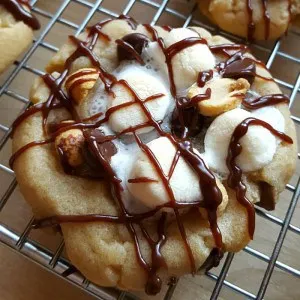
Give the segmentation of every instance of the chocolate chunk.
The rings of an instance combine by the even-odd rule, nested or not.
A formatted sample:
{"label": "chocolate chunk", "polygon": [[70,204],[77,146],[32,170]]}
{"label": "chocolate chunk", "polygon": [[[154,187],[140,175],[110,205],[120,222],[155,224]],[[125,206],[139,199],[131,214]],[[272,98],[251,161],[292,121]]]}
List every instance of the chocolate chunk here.
{"label": "chocolate chunk", "polygon": [[[77,176],[85,178],[96,179],[105,179],[105,172],[103,166],[99,162],[93,153],[89,148],[88,144],[85,142],[81,150],[84,162],[80,166],[72,167],[68,162],[66,154],[59,146],[58,151],[62,166],[66,174]],[[107,161],[109,162],[111,161],[111,157],[117,153],[117,149],[111,140],[112,136],[106,136],[101,130],[97,129],[92,129],[88,134],[93,137],[97,141],[98,149]]]}
{"label": "chocolate chunk", "polygon": [[177,108],[173,111],[171,126],[172,124],[172,134],[173,134],[180,138],[185,137],[193,137],[197,135],[201,130],[203,126],[204,118],[198,112],[197,108],[188,106],[190,99],[183,97],[178,99]]}
{"label": "chocolate chunk", "polygon": [[252,59],[248,58],[242,58],[231,63],[224,68],[223,75],[224,78],[231,78],[235,79],[242,78],[246,79],[251,84],[253,83],[256,73],[256,66]]}
{"label": "chocolate chunk", "polygon": [[106,160],[110,162],[112,156],[116,154],[117,153],[117,149],[113,142],[112,143],[111,138],[114,138],[114,136],[106,136],[101,130],[97,129],[93,129],[90,133],[90,135],[94,137],[98,145],[99,150]]}
{"label": "chocolate chunk", "polygon": [[146,285],[145,290],[146,294],[151,295],[155,295],[159,293],[161,289],[162,284],[162,280],[155,274],[151,276],[150,276]]}
{"label": "chocolate chunk", "polygon": [[198,271],[198,273],[203,273],[208,271],[214,267],[217,267],[219,264],[224,255],[223,251],[217,248],[213,248],[210,254],[205,261]]}
{"label": "chocolate chunk", "polygon": [[259,182],[260,198],[260,202],[256,204],[258,205],[265,209],[270,211],[275,209],[275,205],[276,203],[275,198],[275,194],[274,187],[273,187],[269,184],[266,182]]}
{"label": "chocolate chunk", "polygon": [[138,33],[133,33],[125,36],[121,39],[116,40],[117,45],[118,44],[117,48],[117,52],[119,61],[126,60],[136,60],[139,62],[143,62],[140,56],[144,47],[148,45],[149,41],[150,41],[148,37],[142,34]]}

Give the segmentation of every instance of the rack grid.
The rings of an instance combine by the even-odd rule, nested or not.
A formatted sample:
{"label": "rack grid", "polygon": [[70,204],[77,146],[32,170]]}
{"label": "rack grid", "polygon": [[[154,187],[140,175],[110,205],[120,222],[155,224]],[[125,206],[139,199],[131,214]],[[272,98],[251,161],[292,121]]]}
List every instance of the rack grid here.
{"label": "rack grid", "polygon": [[[121,12],[106,8],[104,0],[61,0],[60,5],[52,12],[38,6],[41,0],[30,1],[34,12],[38,17],[42,17],[46,22],[31,46],[22,59],[15,62],[13,68],[6,72],[0,86],[0,102],[5,100],[6,95],[15,100],[25,104],[19,113],[25,110],[30,104],[29,100],[11,87],[14,80],[23,69],[35,75],[42,75],[43,71],[30,65],[30,59],[38,49],[43,48],[53,53],[59,49],[55,45],[46,41],[47,36],[53,27],[57,24],[64,26],[75,32],[75,36],[80,34],[96,13],[100,13],[103,18],[116,17],[121,13],[130,15],[135,4],[143,5],[144,9],[150,9],[155,12],[150,23],[153,25],[159,22],[164,13],[181,21],[183,27],[194,25],[203,27],[209,30],[214,34],[221,34],[238,42],[243,40],[220,30],[211,25],[197,14],[196,5],[193,1],[187,1],[184,13],[176,7],[177,0],[124,0]],[[227,280],[226,277],[230,271],[230,267],[234,259],[234,253],[228,253],[224,263],[218,275],[211,271],[206,273],[206,277],[216,282],[209,299],[217,299],[223,287],[227,287],[241,296],[248,299],[263,299],[274,269],[277,268],[300,279],[300,270],[278,260],[280,252],[288,231],[300,236],[300,227],[290,224],[296,207],[300,192],[300,178],[296,178],[294,185],[289,184],[285,187],[292,195],[284,217],[280,218],[260,208],[256,208],[257,214],[268,222],[276,224],[280,230],[274,247],[269,256],[249,246],[244,249],[245,252],[267,264],[258,292],[254,294]],[[33,216],[22,232],[17,232],[8,225],[0,222],[0,243],[5,245],[43,267],[59,276],[72,265],[67,260],[61,256],[65,245],[62,240],[54,252],[29,237]],[[283,80],[281,75],[274,79],[286,92],[290,94],[290,106],[293,112],[294,105],[300,94],[300,57],[280,49],[283,41],[279,40],[271,44],[254,44],[251,48],[260,52],[266,63],[267,67],[271,68],[275,60],[279,57],[291,63],[296,70],[296,75],[290,80]],[[95,285],[78,273],[74,273],[65,279],[99,299],[136,299],[135,295],[110,288],[102,288]],[[17,186],[13,171],[5,164],[0,163],[0,172],[10,175],[12,180],[0,200],[0,213],[8,202]],[[63,15],[73,3],[86,9],[87,13],[81,22],[73,22]],[[8,143],[11,132],[11,127],[3,124],[0,119],[0,152]],[[163,298],[171,299],[178,282],[170,284]],[[300,126],[300,111],[292,116],[296,126]],[[300,32],[292,29],[289,34],[300,40]],[[143,21],[144,16],[140,14],[139,21]]]}

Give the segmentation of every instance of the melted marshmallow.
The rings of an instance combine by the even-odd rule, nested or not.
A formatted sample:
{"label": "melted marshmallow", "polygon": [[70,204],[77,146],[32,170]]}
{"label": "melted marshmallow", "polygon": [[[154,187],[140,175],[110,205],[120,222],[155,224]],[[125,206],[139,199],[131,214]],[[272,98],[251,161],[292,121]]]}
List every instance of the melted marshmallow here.
{"label": "melted marshmallow", "polygon": [[[144,152],[139,151],[132,167],[129,177],[133,179],[142,177],[146,177],[158,181],[154,182],[127,183],[127,187],[134,197],[140,201],[146,206],[150,208],[165,204],[171,200],[167,191],[159,175],[148,156]],[[177,202],[190,202],[202,200],[202,194],[199,185],[199,178],[188,163],[181,157],[180,157],[169,182]],[[167,137],[161,137],[146,144],[155,156],[161,167],[165,175],[168,175],[176,152],[176,149]]]}
{"label": "melted marshmallow", "polygon": [[[265,107],[256,110],[251,113],[245,110],[238,108],[227,112],[221,115],[214,120],[208,129],[204,140],[205,148],[204,156],[209,167],[216,172],[223,174],[227,174],[228,170],[226,162],[230,140],[234,130],[245,118],[254,117],[267,122],[277,130],[284,131],[284,119],[281,113],[274,107]],[[263,127],[259,126],[250,126],[246,135],[241,138],[240,142],[242,146],[242,152],[237,158],[237,163],[243,171],[248,172],[257,170],[265,166],[272,161],[274,155],[279,141],[273,134]]]}
{"label": "melted marshmallow", "polygon": [[[174,78],[175,84],[178,90],[184,90],[191,86],[192,84],[196,82],[197,78],[199,72],[211,69],[213,69],[216,63],[215,58],[206,44],[197,44],[184,49],[175,55],[172,60],[172,64],[174,72]],[[168,47],[175,43],[188,38],[195,37],[199,38],[199,35],[195,32],[189,29],[185,28],[178,28],[172,30],[166,38],[165,41],[166,46]]]}
{"label": "melted marshmallow", "polygon": [[[189,88],[197,79],[198,73],[205,70],[213,69],[216,62],[214,56],[206,44],[196,44],[182,50],[172,58],[172,64],[174,72],[174,79],[175,85],[179,94],[183,94],[187,88]],[[187,38],[195,37],[199,38],[199,35],[195,32],[186,28],[177,28],[171,30],[164,40],[166,48],[176,43]],[[168,72],[164,53],[159,46],[157,42],[153,42],[148,45],[144,51],[146,55],[153,57],[158,64],[164,66],[163,69],[166,74]]]}
{"label": "melted marshmallow", "polygon": [[[169,90],[162,80],[159,80],[159,75],[152,72],[146,68],[133,65],[127,65],[124,69],[117,74],[118,80],[124,79],[140,98],[144,101],[149,97],[159,93],[164,95],[154,100],[147,101],[145,105],[148,109],[155,120],[163,120],[167,112],[171,102],[171,98],[169,94]],[[146,115],[139,104],[135,103],[123,108],[119,109],[110,116],[109,121],[110,127],[116,132],[120,132],[134,126],[136,126],[144,123],[148,120]],[[109,107],[113,107],[124,103],[134,101],[134,98],[126,86],[120,83],[118,83],[113,86],[112,90],[114,94],[109,96]],[[149,127],[138,129],[137,133],[148,132],[154,128]]]}

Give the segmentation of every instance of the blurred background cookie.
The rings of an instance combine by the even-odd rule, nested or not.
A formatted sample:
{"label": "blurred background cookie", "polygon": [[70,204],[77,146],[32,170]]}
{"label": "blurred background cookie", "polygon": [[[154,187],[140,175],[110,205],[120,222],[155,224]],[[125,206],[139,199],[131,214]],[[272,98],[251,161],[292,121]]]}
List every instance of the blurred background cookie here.
{"label": "blurred background cookie", "polygon": [[300,5],[300,0],[281,0],[277,1],[257,0],[241,0],[237,1],[217,0],[198,0],[200,11],[210,19],[214,23],[224,30],[250,40],[265,40],[276,39],[285,34],[289,27],[290,23],[299,23]]}
{"label": "blurred background cookie", "polygon": [[41,27],[39,23],[35,16],[32,15],[30,11],[31,9],[28,1],[12,0],[1,0],[0,3],[0,73],[4,71],[30,44],[33,38],[33,30],[37,30]]}

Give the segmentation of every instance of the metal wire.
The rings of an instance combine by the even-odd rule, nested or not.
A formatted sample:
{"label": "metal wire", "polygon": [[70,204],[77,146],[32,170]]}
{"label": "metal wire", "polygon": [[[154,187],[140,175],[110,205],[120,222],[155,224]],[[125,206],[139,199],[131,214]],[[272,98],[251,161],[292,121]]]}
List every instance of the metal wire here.
{"label": "metal wire", "polygon": [[[25,104],[20,113],[26,109],[30,103],[27,99],[10,88],[11,83],[22,69],[37,75],[43,75],[44,71],[32,67],[28,62],[37,49],[41,47],[53,52],[58,51],[57,47],[43,40],[57,22],[74,30],[76,36],[84,29],[97,11],[109,17],[117,17],[118,13],[103,7],[104,0],[98,0],[93,3],[83,0],[64,0],[54,14],[36,7],[38,0],[32,0],[34,14],[47,18],[48,22],[22,60],[15,62],[15,67],[6,79],[0,88],[0,97],[7,95],[17,101]],[[278,268],[296,277],[300,278],[300,270],[294,268],[277,260],[288,230],[300,236],[300,228],[290,224],[300,193],[300,178],[295,186],[287,185],[287,189],[293,194],[289,207],[283,220],[257,207],[256,211],[259,216],[281,227],[274,249],[270,257],[248,246],[243,251],[267,263],[267,267],[257,295],[250,292],[225,279],[230,271],[230,267],[235,255],[231,253],[227,254],[222,270],[218,276],[211,272],[207,272],[206,276],[216,282],[211,295],[211,299],[217,299],[223,287],[227,288],[249,299],[263,299],[274,268]],[[70,267],[70,263],[61,257],[65,243],[61,241],[56,250],[52,252],[28,237],[30,233],[32,218],[21,233],[14,232],[7,224],[0,224],[0,242],[45,268],[59,276]],[[129,14],[134,5],[138,3],[156,10],[151,22],[152,25],[156,24],[164,13],[177,17],[184,22],[183,27],[194,25],[202,26],[216,34],[221,34],[238,42],[243,42],[240,38],[219,30],[208,24],[194,18],[195,5],[191,5],[191,11],[186,15],[168,6],[171,0],[163,0],[159,3],[151,0],[128,0],[123,10],[122,14]],[[114,289],[102,288],[94,285],[77,272],[69,276],[67,280],[99,299],[137,299],[134,295]],[[300,59],[280,50],[281,41],[277,40],[271,50],[261,45],[252,46],[268,54],[266,65],[270,68],[277,57],[282,57],[300,66]],[[75,3],[89,9],[88,13],[82,22],[78,24],[63,17],[64,12],[70,3]],[[7,166],[0,164],[0,171],[13,177],[11,183],[0,200],[0,212],[9,200],[17,185],[13,171]],[[300,72],[292,85],[281,79],[274,79],[281,86],[287,88],[291,91],[291,97],[290,107],[292,107],[297,96],[300,91]],[[0,152],[6,144],[11,133],[11,128],[0,123],[0,130],[3,134],[0,143]],[[176,290],[177,281],[170,284],[163,299],[171,299]],[[300,115],[291,117],[296,123],[300,124]],[[299,36],[297,32],[290,33]],[[5,101],[1,97],[0,101]]]}

